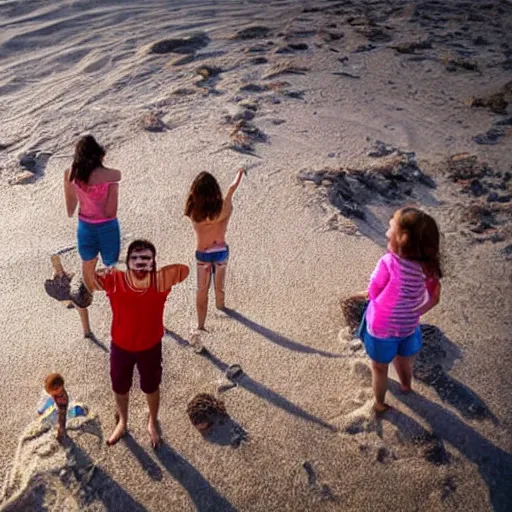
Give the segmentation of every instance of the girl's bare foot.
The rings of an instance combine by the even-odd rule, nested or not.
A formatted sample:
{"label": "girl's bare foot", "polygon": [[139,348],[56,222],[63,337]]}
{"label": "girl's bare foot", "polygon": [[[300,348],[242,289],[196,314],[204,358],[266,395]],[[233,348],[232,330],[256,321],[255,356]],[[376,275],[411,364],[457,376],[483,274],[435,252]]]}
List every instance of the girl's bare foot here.
{"label": "girl's bare foot", "polygon": [[151,442],[153,449],[157,448],[160,442],[160,437],[157,426],[150,418],[148,425],[148,431],[150,436]]}
{"label": "girl's bare foot", "polygon": [[111,446],[115,444],[123,437],[126,432],[126,428],[127,428],[126,422],[119,420],[116,427],[111,435],[106,442],[107,446]]}
{"label": "girl's bare foot", "polygon": [[380,414],[385,412],[392,408],[392,407],[385,403],[375,403],[374,405],[374,409],[376,413]]}

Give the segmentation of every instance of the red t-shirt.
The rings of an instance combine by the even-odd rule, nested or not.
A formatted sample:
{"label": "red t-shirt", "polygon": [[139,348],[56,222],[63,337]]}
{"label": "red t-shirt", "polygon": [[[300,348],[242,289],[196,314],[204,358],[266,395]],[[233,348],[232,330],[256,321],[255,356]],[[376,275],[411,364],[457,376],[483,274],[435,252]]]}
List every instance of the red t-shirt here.
{"label": "red t-shirt", "polygon": [[146,289],[133,288],[127,281],[126,272],[113,269],[98,278],[110,301],[113,314],[111,332],[112,342],[119,347],[131,352],[147,350],[153,347],[161,341],[164,334],[163,317],[165,303],[170,290],[158,291],[156,283]]}

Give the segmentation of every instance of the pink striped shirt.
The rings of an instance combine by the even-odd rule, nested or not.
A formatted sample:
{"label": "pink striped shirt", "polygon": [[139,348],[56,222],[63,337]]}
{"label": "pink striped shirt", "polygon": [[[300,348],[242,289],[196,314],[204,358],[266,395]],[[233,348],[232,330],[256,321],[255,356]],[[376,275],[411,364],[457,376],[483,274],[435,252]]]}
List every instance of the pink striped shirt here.
{"label": "pink striped shirt", "polygon": [[426,286],[426,276],[420,263],[401,258],[392,252],[388,252],[379,261],[371,277],[368,292],[370,301],[366,314],[367,329],[370,334],[378,338],[403,337],[412,334],[419,324],[420,315],[419,310],[429,298]]}

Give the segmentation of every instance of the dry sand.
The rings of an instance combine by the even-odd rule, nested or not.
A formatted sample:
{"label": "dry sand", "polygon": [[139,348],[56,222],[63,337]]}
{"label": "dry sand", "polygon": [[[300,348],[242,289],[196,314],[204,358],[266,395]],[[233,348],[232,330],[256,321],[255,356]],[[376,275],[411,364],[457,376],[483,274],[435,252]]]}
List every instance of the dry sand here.
{"label": "dry sand", "polygon": [[[512,4],[508,1],[458,2],[347,1],[343,2],[160,2],[0,1],[0,135],[1,303],[0,477],[5,480],[0,504],[4,510],[195,510],[204,511],[417,510],[511,510],[512,414],[510,405],[511,257],[510,181],[512,141],[506,90],[490,107],[470,107],[471,99],[499,92],[511,77]],[[254,163],[238,189],[228,238],[232,250],[227,297],[230,314],[209,311],[206,355],[196,355],[187,344],[194,321],[194,276],[171,293],[165,315],[163,398],[160,417],[165,443],[156,453],[149,446],[144,398],[135,382],[131,403],[130,436],[110,449],[101,440],[115,427],[108,369],[110,311],[105,297],[98,293],[89,311],[98,343],[81,338],[77,314],[46,296],[42,283],[51,275],[50,254],[61,250],[66,268],[77,270],[80,264],[75,247],[75,220],[65,218],[61,175],[70,162],[73,141],[86,130],[108,145],[107,163],[123,171],[119,216],[124,248],[134,237],[147,237],[157,244],[159,264],[178,262],[194,265],[194,236],[182,212],[188,186],[199,170],[211,169],[226,188],[239,165]],[[442,225],[446,269],[441,304],[425,317],[425,346],[416,364],[415,394],[403,397],[392,382],[388,400],[396,409],[379,419],[372,416],[369,361],[343,324],[338,300],[364,288],[383,249],[383,237],[389,213],[406,201],[423,205]],[[70,432],[70,440],[62,447],[32,423],[43,377],[55,369],[63,373],[72,397],[87,404],[95,414]],[[406,185],[393,179],[365,186],[362,173],[349,174],[352,198],[336,193],[343,185],[333,173],[319,185],[298,177],[324,170],[382,168],[382,158],[368,156],[378,140],[416,156],[419,168],[437,181],[436,190],[420,183],[410,156],[394,151],[392,169],[415,174]],[[193,429],[186,414],[186,402],[198,392],[212,392],[226,383],[223,371],[236,362],[245,370],[237,386],[221,394],[232,420],[206,440]],[[193,30],[207,33],[195,39],[196,53],[150,53],[151,43],[186,36]],[[266,27],[254,39],[232,38],[237,31],[252,26]],[[345,218],[339,211],[355,203],[366,219]],[[463,151],[478,158],[459,160],[459,175],[447,158]],[[210,77],[204,80],[195,70],[207,64]],[[294,73],[267,77],[292,65]],[[486,203],[493,191],[505,202]],[[392,200],[377,192],[399,191]],[[422,42],[419,49],[399,45],[413,42]]]}

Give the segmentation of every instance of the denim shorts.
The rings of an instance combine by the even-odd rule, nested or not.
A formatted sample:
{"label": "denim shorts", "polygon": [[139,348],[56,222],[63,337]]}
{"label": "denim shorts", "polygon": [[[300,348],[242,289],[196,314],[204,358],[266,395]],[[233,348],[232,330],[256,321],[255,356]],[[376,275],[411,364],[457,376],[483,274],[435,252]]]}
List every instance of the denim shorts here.
{"label": "denim shorts", "polygon": [[412,334],[404,337],[399,337],[379,338],[372,335],[368,332],[366,321],[366,312],[365,310],[358,332],[358,337],[363,341],[368,356],[374,361],[379,363],[388,364],[398,355],[405,357],[410,357],[418,353],[422,346],[422,335],[419,325]]}
{"label": "denim shorts", "polygon": [[94,259],[100,254],[104,265],[108,267],[114,265],[118,261],[120,250],[120,230],[117,218],[101,223],[90,223],[79,219],[77,231],[78,246],[78,250],[80,257],[83,261],[89,261]]}

